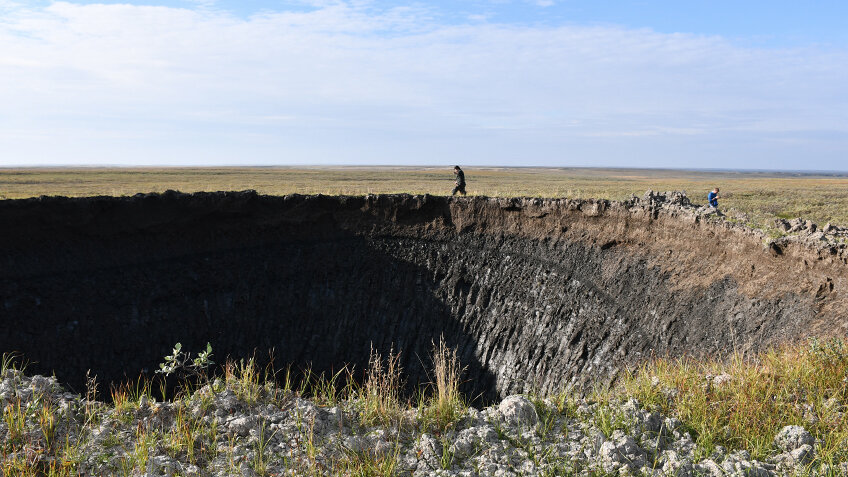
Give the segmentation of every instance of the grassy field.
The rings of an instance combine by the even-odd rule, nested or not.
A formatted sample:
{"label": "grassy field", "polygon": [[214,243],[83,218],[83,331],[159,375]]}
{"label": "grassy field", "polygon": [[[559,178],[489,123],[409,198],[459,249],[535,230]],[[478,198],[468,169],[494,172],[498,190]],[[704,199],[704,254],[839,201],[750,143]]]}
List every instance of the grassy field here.
{"label": "grassy field", "polygon": [[[705,204],[707,192],[717,186],[721,188],[723,209],[734,209],[747,214],[752,225],[767,228],[776,217],[789,218],[804,217],[821,224],[830,223],[848,225],[848,174],[820,174],[581,168],[515,168],[469,167],[465,169],[470,195],[625,199],[632,194],[641,195],[647,190],[685,190],[695,203]],[[11,199],[47,195],[83,196],[100,195],[131,195],[142,192],[161,192],[170,189],[186,192],[254,189],[263,194],[335,194],[362,195],[372,193],[402,193],[448,195],[453,185],[453,175],[450,167],[275,167],[271,168],[78,168],[0,169],[0,197]]]}

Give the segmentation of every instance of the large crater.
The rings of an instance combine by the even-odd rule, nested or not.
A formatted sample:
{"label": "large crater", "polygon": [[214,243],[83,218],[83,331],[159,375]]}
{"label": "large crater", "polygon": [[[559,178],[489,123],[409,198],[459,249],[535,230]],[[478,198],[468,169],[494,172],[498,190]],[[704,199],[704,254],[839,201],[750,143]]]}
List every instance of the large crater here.
{"label": "large crater", "polygon": [[748,351],[813,334],[846,334],[846,256],[844,247],[816,248],[791,240],[769,246],[761,233],[703,219],[693,208],[658,199],[625,201],[460,198],[403,195],[356,197],[298,196],[260,196],[252,192],[180,194],[171,192],[122,198],[45,198],[0,202],[0,320],[0,350],[22,352],[35,371],[53,373],[79,391],[88,368],[103,381],[119,381],[155,367],[178,340],[190,351],[212,343],[217,356],[241,357],[273,349],[276,362],[327,371],[352,363],[362,370],[372,346],[381,351],[399,350],[410,382],[426,381],[430,344],[442,334],[468,367],[466,392],[490,400],[513,392],[552,392],[569,385],[581,388],[611,381],[623,369],[653,355],[719,354],[734,350]]}

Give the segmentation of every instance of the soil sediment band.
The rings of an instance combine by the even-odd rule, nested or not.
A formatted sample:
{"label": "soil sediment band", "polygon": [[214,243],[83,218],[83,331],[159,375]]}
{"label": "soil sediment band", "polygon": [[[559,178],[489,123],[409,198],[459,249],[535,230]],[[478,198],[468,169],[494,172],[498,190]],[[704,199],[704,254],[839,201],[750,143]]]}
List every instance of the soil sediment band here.
{"label": "soil sediment band", "polygon": [[200,350],[210,341],[217,355],[243,356],[273,349],[276,362],[329,371],[350,363],[363,370],[372,345],[384,354],[400,350],[405,374],[413,382],[426,382],[430,346],[442,333],[466,366],[466,393],[489,400],[525,391],[552,392],[570,384],[579,388],[612,381],[621,370],[653,355],[703,355],[755,350],[811,335],[845,335],[848,328],[848,253],[844,244],[824,236],[770,240],[760,232],[709,217],[678,194],[652,194],[622,202],[600,200],[473,198],[396,195],[356,197],[302,196],[261,196],[250,192],[153,194],[124,197],[71,198],[51,197],[0,202],[0,350],[21,352],[37,372],[52,372],[79,392],[87,369],[105,381],[119,381],[155,367],[179,340],[185,350]]}

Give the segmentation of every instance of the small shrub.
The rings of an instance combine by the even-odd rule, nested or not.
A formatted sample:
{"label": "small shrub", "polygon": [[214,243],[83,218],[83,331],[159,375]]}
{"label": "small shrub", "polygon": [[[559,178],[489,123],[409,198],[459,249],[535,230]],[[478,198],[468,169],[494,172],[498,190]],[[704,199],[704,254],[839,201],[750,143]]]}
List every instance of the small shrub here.
{"label": "small shrub", "polygon": [[159,368],[156,372],[162,374],[167,377],[173,374],[179,374],[182,381],[187,382],[193,379],[197,385],[208,380],[207,377],[207,369],[215,363],[212,360],[212,348],[210,343],[207,343],[205,351],[200,352],[193,360],[189,353],[183,352],[181,343],[177,342],[172,350],[172,354],[164,357],[164,362],[159,364]]}

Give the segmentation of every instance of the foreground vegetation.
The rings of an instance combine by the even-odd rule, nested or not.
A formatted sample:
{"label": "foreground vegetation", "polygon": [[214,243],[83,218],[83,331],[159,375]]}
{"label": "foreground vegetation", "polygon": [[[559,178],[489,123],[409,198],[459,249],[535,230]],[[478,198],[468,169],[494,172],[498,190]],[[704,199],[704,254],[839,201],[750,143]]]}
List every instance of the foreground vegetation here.
{"label": "foreground vegetation", "polygon": [[[431,448],[440,450],[431,459],[445,472],[462,458],[453,444],[459,422],[481,414],[470,408],[458,391],[462,370],[454,352],[441,343],[434,346],[432,384],[410,400],[401,397],[402,370],[394,353],[385,358],[374,352],[361,385],[347,371],[330,376],[306,373],[306,379],[294,384],[290,373],[257,368],[253,360],[226,363],[217,374],[206,374],[205,367],[212,362],[210,348],[191,361],[178,347],[163,368],[164,372],[182,374],[184,386],[167,404],[157,403],[153,393],[156,382],[131,383],[111,388],[109,404],[97,401],[97,383],[92,379],[86,396],[74,406],[51,399],[52,379],[35,379],[16,397],[9,395],[8,383],[23,379],[19,363],[5,355],[0,373],[4,383],[0,451],[0,472],[6,476],[70,476],[91,471],[91,466],[104,465],[117,475],[143,475],[153,462],[183,462],[195,470],[217,462],[215,471],[228,475],[273,475],[282,468],[289,475],[391,476],[400,474],[398,440],[412,441],[419,454]],[[815,457],[795,471],[803,475],[845,475],[848,450],[848,342],[837,339],[781,347],[747,359],[737,354],[721,360],[660,359],[644,364],[613,389],[596,392],[587,400],[565,391],[553,397],[529,396],[539,418],[531,434],[509,431],[503,423],[493,422],[497,438],[516,449],[539,475],[618,475],[600,467],[582,468],[569,461],[559,461],[538,442],[575,432],[563,422],[581,422],[614,441],[621,431],[638,427],[623,410],[635,403],[679,420],[679,433],[692,439],[698,457],[718,459],[740,449],[763,461],[776,454],[775,435],[786,425],[801,425],[815,437]],[[314,406],[339,410],[350,422],[337,424],[366,435],[380,434],[387,449],[362,448],[349,438],[333,454],[323,451]],[[287,409],[296,416],[290,426],[259,424],[261,417],[249,431],[240,429],[237,415],[247,407],[264,417],[272,409]],[[282,441],[289,450],[282,458],[269,443]],[[508,463],[514,471],[520,475],[520,464]]]}
{"label": "foreground vegetation", "polygon": [[[116,475],[145,475],[155,451],[162,450],[177,462],[184,461],[198,470],[190,474],[206,475],[198,466],[225,456],[225,475],[243,475],[243,467],[260,476],[271,475],[269,440],[278,431],[261,426],[259,436],[252,435],[246,455],[238,452],[234,436],[229,436],[229,447],[219,445],[227,416],[242,407],[269,405],[284,410],[293,403],[306,409],[297,409],[297,435],[293,436],[301,453],[285,460],[285,468],[295,475],[395,475],[395,456],[378,455],[366,449],[350,449],[316,467],[315,415],[308,416],[310,406],[342,406],[356,417],[355,425],[363,429],[375,426],[405,428],[414,418],[418,432],[442,433],[456,423],[469,409],[458,389],[461,370],[456,354],[441,341],[433,347],[432,358],[434,382],[412,399],[403,401],[399,395],[403,383],[396,353],[385,358],[373,351],[361,386],[347,368],[331,376],[305,371],[304,378],[295,383],[290,369],[278,374],[270,366],[260,370],[254,359],[227,362],[217,374],[206,374],[211,361],[211,346],[191,360],[178,343],[159,368],[163,375],[177,374],[183,380],[178,392],[164,406],[154,397],[158,388],[160,398],[166,391],[164,378],[112,386],[108,403],[96,400],[99,393],[96,378],[89,378],[86,396],[78,403],[65,399],[57,402],[56,395],[63,394],[54,378],[33,377],[31,384],[9,396],[9,383],[24,382],[25,368],[14,355],[3,354],[0,381],[5,382],[1,399],[3,418],[0,431],[0,476],[64,476],[91,475],[92,465],[103,464]],[[231,398],[224,417],[213,415],[215,400],[223,396]],[[132,433],[132,445],[127,446],[120,434]],[[307,397],[311,402],[303,407],[297,401]]]}
{"label": "foreground vegetation", "polygon": [[820,441],[818,455],[819,463],[848,462],[848,343],[840,338],[823,342],[814,340],[804,344],[787,345],[748,359],[737,353],[723,360],[660,359],[647,363],[624,380],[617,394],[634,397],[650,409],[671,413],[679,417],[695,437],[696,442],[708,456],[718,445],[732,449],[744,449],[756,458],[763,458],[773,452],[773,437],[785,425],[802,425]]}
{"label": "foreground vegetation", "polygon": [[[467,167],[468,194],[492,196],[524,196],[625,199],[634,194],[641,196],[646,190],[685,190],[695,204],[706,204],[706,192],[717,186],[722,189],[721,208],[731,208],[745,214],[752,225],[767,229],[775,218],[805,217],[821,225],[828,223],[848,225],[848,175],[824,175],[792,173],[726,172],[634,169]],[[253,189],[263,194],[337,194],[358,195],[384,193],[402,193],[448,195],[453,185],[453,175],[450,168],[394,167],[310,167],[306,168],[191,168],[127,169],[90,168],[82,169],[0,169],[0,196],[11,199],[48,195],[82,196],[103,195],[118,196],[172,190],[186,192]]]}

